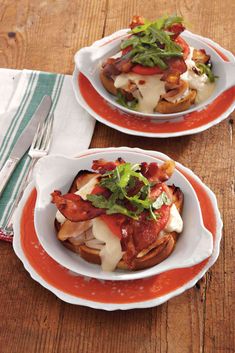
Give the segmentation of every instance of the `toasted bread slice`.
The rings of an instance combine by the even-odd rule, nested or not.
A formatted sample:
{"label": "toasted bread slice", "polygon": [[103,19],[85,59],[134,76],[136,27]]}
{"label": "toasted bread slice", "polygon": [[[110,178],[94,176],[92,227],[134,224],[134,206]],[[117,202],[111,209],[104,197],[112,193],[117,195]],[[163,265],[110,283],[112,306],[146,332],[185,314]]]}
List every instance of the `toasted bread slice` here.
{"label": "toasted bread slice", "polygon": [[69,193],[74,193],[86,184],[92,179],[97,176],[97,173],[90,171],[86,170],[82,170],[78,172],[78,173],[75,177],[69,190]]}
{"label": "toasted bread slice", "polygon": [[189,94],[183,98],[178,101],[174,102],[170,102],[164,99],[161,99],[158,103],[155,109],[155,111],[163,114],[170,114],[179,112],[184,111],[190,108],[191,105],[194,104],[197,92],[196,90],[190,90]]}
{"label": "toasted bread slice", "polygon": [[117,95],[117,89],[114,85],[114,80],[112,78],[108,78],[104,73],[103,70],[101,70],[100,75],[100,79],[105,89],[110,93],[115,96]]}

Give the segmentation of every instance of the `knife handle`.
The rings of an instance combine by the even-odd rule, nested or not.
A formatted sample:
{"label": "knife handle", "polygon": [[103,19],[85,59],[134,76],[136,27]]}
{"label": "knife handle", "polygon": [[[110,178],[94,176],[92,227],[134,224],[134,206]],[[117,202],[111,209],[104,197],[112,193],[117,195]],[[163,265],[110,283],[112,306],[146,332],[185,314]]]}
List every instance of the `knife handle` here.
{"label": "knife handle", "polygon": [[16,166],[19,160],[20,159],[14,158],[9,158],[5,163],[3,167],[0,172],[0,198],[2,194],[2,193]]}

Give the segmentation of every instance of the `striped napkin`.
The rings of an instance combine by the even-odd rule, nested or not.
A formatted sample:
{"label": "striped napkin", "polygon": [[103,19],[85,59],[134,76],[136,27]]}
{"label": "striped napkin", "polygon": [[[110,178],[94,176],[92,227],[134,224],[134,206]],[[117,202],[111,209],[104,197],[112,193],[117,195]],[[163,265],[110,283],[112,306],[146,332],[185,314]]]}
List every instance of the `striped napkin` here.
{"label": "striped napkin", "polygon": [[[82,150],[88,148],[93,134],[95,122],[79,105],[76,100],[73,92],[71,76],[65,75],[26,70],[20,71],[16,70],[0,69],[0,170],[8,157],[18,137],[33,115],[44,95],[50,95],[53,102],[50,113],[54,113],[53,138],[50,153],[57,153],[69,156],[74,156]],[[11,241],[11,237],[4,233],[3,229],[6,224],[10,212],[24,176],[29,167],[30,157],[26,154],[21,160],[15,170],[0,199],[0,239]]]}

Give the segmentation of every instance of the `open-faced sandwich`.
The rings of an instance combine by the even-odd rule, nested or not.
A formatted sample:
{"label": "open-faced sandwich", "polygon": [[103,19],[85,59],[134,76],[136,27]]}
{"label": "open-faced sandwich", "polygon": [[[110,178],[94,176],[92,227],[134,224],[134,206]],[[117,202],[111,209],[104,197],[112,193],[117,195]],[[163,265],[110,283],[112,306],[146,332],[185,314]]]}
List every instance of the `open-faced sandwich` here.
{"label": "open-faced sandwich", "polygon": [[190,47],[180,35],[184,30],[183,19],[178,16],[164,16],[153,22],[151,22],[139,16],[134,16],[130,28],[130,34],[122,41],[120,49],[116,55],[107,59],[102,65],[100,76],[101,81],[106,90],[113,95],[117,96],[117,102],[122,105],[130,109],[145,113],[152,113],[156,112],[164,114],[168,114],[180,112],[189,109],[191,105],[203,102],[210,97],[215,87],[215,77],[212,71],[212,64],[204,49]]}
{"label": "open-faced sandwich", "polygon": [[156,163],[145,163],[137,164],[127,163],[120,158],[114,162],[109,162],[102,159],[93,161],[92,171],[83,170],[78,173],[73,182],[68,193],[64,195],[56,189],[52,194],[52,202],[59,208],[56,214],[55,225],[58,239],[68,248],[77,253],[88,262],[101,265],[104,271],[113,271],[117,268],[123,269],[136,270],[152,267],[167,258],[173,251],[179,234],[183,228],[183,223],[181,215],[183,204],[183,193],[179,188],[173,185],[169,186],[165,184],[174,172],[175,165],[173,161],[169,160],[160,165]]}

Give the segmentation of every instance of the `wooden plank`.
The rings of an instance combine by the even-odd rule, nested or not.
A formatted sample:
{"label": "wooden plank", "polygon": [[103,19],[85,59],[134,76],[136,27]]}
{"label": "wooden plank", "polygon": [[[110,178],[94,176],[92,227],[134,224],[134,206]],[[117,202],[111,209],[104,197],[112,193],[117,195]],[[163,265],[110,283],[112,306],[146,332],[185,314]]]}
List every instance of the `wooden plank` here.
{"label": "wooden plank", "polygon": [[1,15],[2,21],[0,31],[0,67],[22,68],[42,70],[53,72],[68,73],[72,73],[74,65],[73,56],[76,51],[81,47],[89,44],[102,36],[105,17],[106,0],[98,1],[62,1],[56,2],[51,0],[45,1],[26,1],[22,0],[16,3],[5,1],[1,7]]}

